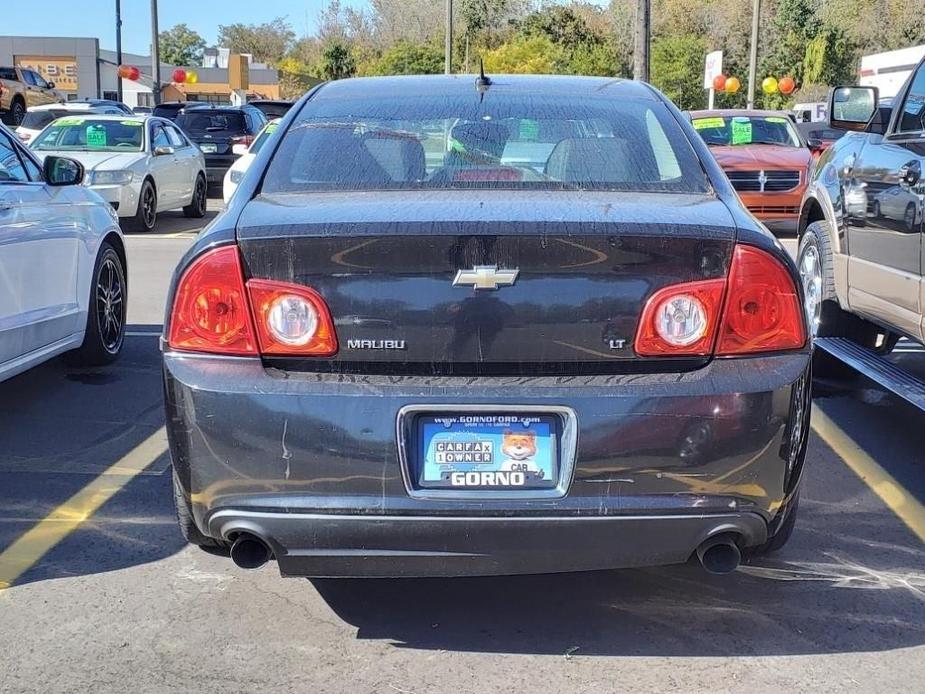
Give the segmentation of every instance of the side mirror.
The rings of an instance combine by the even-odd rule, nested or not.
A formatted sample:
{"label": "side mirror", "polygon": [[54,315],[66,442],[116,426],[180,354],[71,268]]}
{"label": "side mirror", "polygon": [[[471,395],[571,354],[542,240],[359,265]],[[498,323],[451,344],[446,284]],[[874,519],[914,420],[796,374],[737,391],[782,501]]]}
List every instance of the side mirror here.
{"label": "side mirror", "polygon": [[154,156],[174,155],[175,149],[170,146],[159,146],[154,149]]}
{"label": "side mirror", "polygon": [[876,87],[854,86],[840,86],[832,89],[829,96],[828,105],[828,123],[831,127],[854,131],[864,131],[877,109],[879,91]]}
{"label": "side mirror", "polygon": [[232,146],[232,150],[233,154],[240,156],[248,153],[248,145],[240,144],[236,144]]}
{"label": "side mirror", "polygon": [[822,151],[825,147],[823,141],[817,138],[809,138],[807,141],[808,148],[813,152],[818,152]]}
{"label": "side mirror", "polygon": [[67,158],[54,156],[48,156],[44,159],[43,166],[43,173],[46,184],[50,186],[57,187],[73,185],[78,185],[83,181],[85,172],[84,167],[81,163],[75,160]]}

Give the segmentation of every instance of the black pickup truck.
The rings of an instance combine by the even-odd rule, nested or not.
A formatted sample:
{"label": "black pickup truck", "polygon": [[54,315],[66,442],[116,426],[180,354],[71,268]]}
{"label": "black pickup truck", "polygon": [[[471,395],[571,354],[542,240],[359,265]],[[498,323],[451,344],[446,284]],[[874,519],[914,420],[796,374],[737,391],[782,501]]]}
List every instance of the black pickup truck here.
{"label": "black pickup truck", "polygon": [[[881,101],[875,87],[845,86],[832,89],[829,99],[829,125],[852,131],[832,145],[820,158],[802,203],[798,263],[804,289],[806,309],[821,347],[845,348],[857,358],[864,357],[854,346],[881,356],[891,351],[901,336],[920,342],[925,339],[923,266],[925,262],[925,177],[925,63],[923,59],[891,102]],[[925,404],[925,390],[920,383],[915,389]],[[908,392],[909,382],[901,387]]]}

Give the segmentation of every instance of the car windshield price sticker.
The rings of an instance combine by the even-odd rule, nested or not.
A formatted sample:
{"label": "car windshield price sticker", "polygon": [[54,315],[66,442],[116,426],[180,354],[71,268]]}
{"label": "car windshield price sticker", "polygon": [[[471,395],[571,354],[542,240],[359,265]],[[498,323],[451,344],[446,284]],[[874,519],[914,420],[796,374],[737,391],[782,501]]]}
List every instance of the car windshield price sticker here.
{"label": "car windshield price sticker", "polygon": [[89,126],[86,130],[86,142],[89,147],[107,147],[107,133],[105,128],[101,126]]}
{"label": "car windshield price sticker", "polygon": [[540,488],[556,486],[557,478],[557,430],[555,417],[547,415],[471,415],[424,417],[421,426],[423,463],[420,476],[421,486],[435,488],[460,488],[493,489]]}
{"label": "car windshield price sticker", "polygon": [[744,144],[750,144],[752,141],[752,125],[750,120],[742,118],[733,118],[731,125],[731,140],[733,145]]}
{"label": "car windshield price sticker", "polygon": [[706,129],[721,128],[725,128],[725,120],[721,117],[712,117],[710,118],[705,118],[697,119],[693,121],[694,128],[698,130]]}

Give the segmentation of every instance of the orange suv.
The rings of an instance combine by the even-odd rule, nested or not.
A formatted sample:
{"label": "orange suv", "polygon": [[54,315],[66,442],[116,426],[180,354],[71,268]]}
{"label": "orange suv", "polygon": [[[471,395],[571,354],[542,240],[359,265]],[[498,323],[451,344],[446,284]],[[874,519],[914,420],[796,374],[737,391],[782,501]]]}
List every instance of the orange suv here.
{"label": "orange suv", "polygon": [[706,143],[750,212],[774,233],[795,234],[798,228],[801,201],[808,182],[813,159],[812,152],[790,119],[778,112],[751,110],[707,110],[691,112],[692,124]]}

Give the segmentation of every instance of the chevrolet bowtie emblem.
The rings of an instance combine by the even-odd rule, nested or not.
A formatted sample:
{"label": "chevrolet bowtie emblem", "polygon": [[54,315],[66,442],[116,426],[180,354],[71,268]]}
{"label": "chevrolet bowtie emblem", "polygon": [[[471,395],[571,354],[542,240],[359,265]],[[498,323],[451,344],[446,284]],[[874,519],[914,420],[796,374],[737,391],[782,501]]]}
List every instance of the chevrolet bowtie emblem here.
{"label": "chevrolet bowtie emblem", "polygon": [[476,290],[481,289],[495,290],[502,286],[513,285],[519,273],[519,269],[500,269],[495,265],[478,265],[469,270],[459,270],[453,282],[453,286],[473,286]]}

